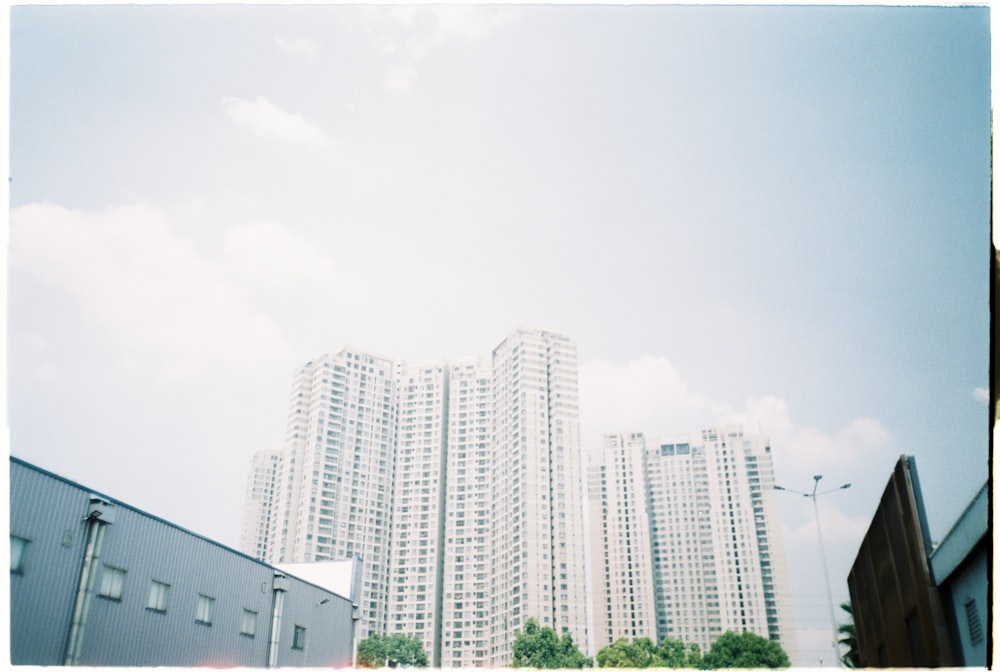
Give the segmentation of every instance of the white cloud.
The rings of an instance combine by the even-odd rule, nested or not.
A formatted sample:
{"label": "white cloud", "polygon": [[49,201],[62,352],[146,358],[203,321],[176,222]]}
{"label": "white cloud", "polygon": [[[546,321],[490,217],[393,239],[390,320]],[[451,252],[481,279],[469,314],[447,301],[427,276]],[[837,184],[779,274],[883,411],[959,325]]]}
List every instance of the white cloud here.
{"label": "white cloud", "polygon": [[331,139],[318,127],[307,121],[299,113],[291,113],[281,109],[263,97],[258,97],[253,102],[232,97],[223,97],[222,102],[228,116],[238,124],[265,138],[320,148],[331,145]]}
{"label": "white cloud", "polygon": [[797,424],[793,419],[787,402],[774,396],[749,397],[742,411],[727,417],[725,421],[738,422],[748,429],[759,430],[770,438],[772,447],[780,457],[780,472],[783,478],[803,480],[815,473],[842,469],[849,465],[856,465],[873,456],[877,449],[891,449],[891,434],[878,420],[871,418],[856,418],[832,434],[815,427]]}
{"label": "white cloud", "polygon": [[311,243],[279,223],[267,221],[255,221],[229,229],[225,235],[223,259],[227,272],[250,286],[279,289],[292,289],[306,287],[325,289],[334,289],[341,285],[341,280],[328,259],[318,252]]}
{"label": "white cloud", "polygon": [[53,380],[57,375],[57,371],[55,367],[52,363],[46,362],[41,365],[35,370],[34,375],[35,379],[41,381]]}
{"label": "white cloud", "polygon": [[13,334],[21,344],[25,345],[30,351],[37,353],[45,351],[48,347],[46,342],[42,336],[38,334],[16,330]]}
{"label": "white cloud", "polygon": [[[837,493],[830,493],[829,496],[817,496],[817,503],[820,514],[824,547],[828,555],[845,548],[853,556],[857,551],[871,522],[871,516],[850,516],[836,508],[836,504],[831,498]],[[810,509],[808,517],[799,524],[789,527],[783,527],[783,535],[786,548],[806,549],[808,553],[818,552],[818,536],[815,517]],[[805,507],[812,508],[812,499],[802,498]]]}
{"label": "white cloud", "polygon": [[410,64],[404,64],[390,69],[385,75],[384,84],[387,91],[394,96],[401,97],[407,94],[413,86],[416,76],[416,69]]}
{"label": "white cloud", "polygon": [[276,46],[285,51],[296,54],[302,54],[314,59],[321,50],[320,44],[316,41],[308,37],[290,38],[280,36],[275,39]]}
{"label": "white cloud", "polygon": [[581,416],[586,424],[584,441],[596,441],[594,433],[640,431],[650,436],[696,433],[706,425],[717,423],[739,423],[749,432],[760,432],[769,437],[776,454],[781,478],[811,478],[812,474],[859,463],[878,449],[892,450],[891,434],[877,419],[863,417],[854,419],[833,433],[795,422],[787,401],[772,395],[751,397],[745,401],[742,409],[735,409],[729,402],[711,399],[690,389],[669,360],[661,357],[645,356],[624,364],[596,361],[581,364],[579,375]]}
{"label": "white cloud", "polygon": [[20,363],[31,370],[31,380],[42,382],[55,379],[58,372],[55,366],[45,358],[51,356],[48,350],[48,345],[43,337],[37,333],[13,330],[10,335],[12,343],[18,350],[23,359],[30,359],[31,365],[24,361]]}
{"label": "white cloud", "polygon": [[978,401],[982,403],[989,403],[990,394],[988,389],[980,387],[976,387],[973,391],[973,397]]}
{"label": "white cloud", "polygon": [[403,96],[411,90],[418,74],[418,64],[426,58],[429,53],[449,41],[457,39],[468,41],[483,40],[504,25],[517,18],[517,12],[507,7],[476,5],[424,5],[411,4],[394,6],[387,10],[379,7],[372,8],[367,15],[380,27],[371,37],[371,44],[382,52],[393,56],[397,61],[386,70],[384,85],[389,94],[399,97]]}
{"label": "white cloud", "polygon": [[493,6],[479,6],[467,4],[457,5],[441,5],[434,7],[437,21],[437,38],[438,44],[446,39],[454,37],[466,39],[483,39],[487,37],[497,29],[512,21],[517,16],[508,8]]}
{"label": "white cloud", "polygon": [[581,416],[595,431],[606,432],[631,431],[681,433],[699,430],[701,423],[709,422],[733,411],[729,406],[713,402],[702,395],[692,392],[668,359],[660,357],[645,356],[622,365],[599,360],[582,364],[579,369]]}
{"label": "white cloud", "polygon": [[226,276],[219,263],[201,253],[191,242],[173,235],[160,213],[142,206],[115,206],[102,212],[73,211],[52,204],[31,204],[12,210],[10,256],[12,267],[60,289],[73,296],[87,315],[106,329],[121,344],[123,360],[151,361],[164,373],[192,375],[211,359],[236,368],[252,368],[257,364],[282,360],[288,355],[285,338],[269,316],[254,308],[243,288]]}

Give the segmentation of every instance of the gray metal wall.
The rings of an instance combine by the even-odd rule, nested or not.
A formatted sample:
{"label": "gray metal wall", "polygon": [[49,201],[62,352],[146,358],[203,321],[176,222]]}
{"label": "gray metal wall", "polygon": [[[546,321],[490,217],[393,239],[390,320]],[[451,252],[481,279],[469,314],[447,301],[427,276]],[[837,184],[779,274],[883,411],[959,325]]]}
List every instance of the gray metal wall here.
{"label": "gray metal wall", "polygon": [[[986,667],[992,663],[989,656],[991,641],[989,636],[990,616],[989,550],[991,541],[989,519],[990,508],[989,483],[986,483],[936,549],[930,559],[933,576],[940,589],[951,630],[957,665]],[[972,623],[973,615],[967,612],[966,604],[971,601],[978,620],[978,629]],[[973,636],[973,629],[978,631],[978,637]]]}
{"label": "gray metal wall", "polygon": [[[960,657],[959,663],[964,666],[986,667],[988,663],[988,647],[992,644],[989,636],[990,614],[987,541],[984,541],[962,566],[949,577],[942,591],[953,627],[954,647]],[[974,644],[970,630],[970,624],[965,605],[969,600],[974,601],[979,618],[980,630],[980,640]]]}
{"label": "gray metal wall", "polygon": [[[311,585],[293,578],[290,590],[286,593],[280,632],[280,641],[277,666],[339,667],[350,666],[352,662],[352,630],[338,625],[351,622],[353,609],[351,603],[343,598],[322,603],[330,593],[316,589],[304,590]],[[295,624],[306,628],[305,645],[301,650],[292,648]]]}
{"label": "gray metal wall", "polygon": [[[79,663],[85,665],[99,665],[109,660],[119,664],[139,666],[172,665],[259,665],[266,659],[269,616],[273,600],[270,588],[273,572],[270,568],[177,528],[171,527],[135,511],[119,507],[116,522],[107,529],[101,556],[101,568],[94,586],[98,586],[105,564],[126,570],[121,602],[94,596]],[[168,607],[165,613],[147,609],[152,580],[171,584]],[[195,622],[198,593],[215,598],[212,625],[203,625]],[[255,637],[240,636],[243,608],[259,613]]]}
{"label": "gray metal wall", "polygon": [[[273,578],[277,569],[116,501],[110,500],[114,506],[114,523],[106,524],[79,660],[80,665],[179,666],[266,666],[274,601]],[[11,573],[11,659],[14,664],[63,664],[84,553],[90,491],[11,458],[11,533],[29,540],[22,574]],[[350,665],[352,650],[352,601],[294,577],[288,577],[278,648],[279,666]],[[98,595],[106,565],[126,571],[120,600]],[[152,580],[171,584],[166,613],[146,609]],[[198,594],[216,598],[211,626],[195,622]],[[244,608],[258,613],[255,636],[240,633]],[[295,624],[306,628],[306,645],[302,650],[292,648]]]}
{"label": "gray metal wall", "polygon": [[88,493],[65,485],[38,472],[12,462],[10,482],[10,534],[29,540],[24,556],[24,568],[21,574],[10,573],[11,609],[11,663],[16,664],[59,665],[63,663],[73,606],[86,540],[86,524],[84,520],[87,511]]}

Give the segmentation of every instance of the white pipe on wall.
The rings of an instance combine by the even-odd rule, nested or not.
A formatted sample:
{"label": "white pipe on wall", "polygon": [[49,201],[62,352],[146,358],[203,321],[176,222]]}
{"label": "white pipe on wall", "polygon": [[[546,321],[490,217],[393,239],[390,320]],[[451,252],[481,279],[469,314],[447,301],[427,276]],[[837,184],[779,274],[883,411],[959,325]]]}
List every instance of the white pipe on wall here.
{"label": "white pipe on wall", "polygon": [[281,623],[283,607],[284,595],[287,585],[287,579],[283,576],[277,574],[274,578],[273,589],[274,598],[272,615],[271,630],[271,635],[269,645],[267,666],[272,668],[277,666],[277,661],[279,648]]}
{"label": "white pipe on wall", "polygon": [[66,655],[63,665],[74,665],[79,658],[86,618],[89,611],[89,598],[92,591],[95,573],[94,567],[99,557],[104,528],[97,517],[88,516],[87,520],[88,528],[88,539],[83,562],[73,614],[73,618],[68,639]]}

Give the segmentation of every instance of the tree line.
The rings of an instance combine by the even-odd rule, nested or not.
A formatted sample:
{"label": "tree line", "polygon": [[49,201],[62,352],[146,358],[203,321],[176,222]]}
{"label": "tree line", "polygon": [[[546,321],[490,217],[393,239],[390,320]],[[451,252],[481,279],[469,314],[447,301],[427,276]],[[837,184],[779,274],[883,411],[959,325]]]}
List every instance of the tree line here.
{"label": "tree line", "polygon": [[[697,643],[685,644],[681,641],[668,638],[656,645],[649,637],[638,638],[630,642],[626,639],[620,639],[598,651],[596,656],[597,666],[607,668],[686,668],[702,670],[728,668],[781,668],[790,666],[789,658],[779,644],[750,632],[736,633],[729,631],[713,642],[708,652],[703,655]],[[552,628],[539,626],[533,617],[525,623],[524,629],[518,632],[514,641],[512,667],[524,667],[553,669],[560,668],[577,669],[593,666],[593,660],[583,655],[567,632],[560,639]]]}
{"label": "tree line", "polygon": [[596,656],[599,667],[620,668],[684,668],[704,670],[730,668],[782,668],[790,666],[789,658],[778,643],[747,631],[738,634],[732,631],[727,631],[712,643],[707,653],[702,653],[697,643],[686,644],[679,640],[667,638],[657,646],[649,637],[638,638],[631,642],[621,639],[601,649]]}
{"label": "tree line", "polygon": [[[702,654],[698,643],[687,644],[668,638],[658,645],[646,636],[632,640],[620,639],[597,652],[596,659],[598,667],[615,668],[683,668],[704,670],[728,668],[782,668],[790,665],[788,656],[778,643],[746,631],[738,634],[729,630],[712,643],[707,653]],[[594,666],[594,660],[584,655],[569,633],[559,636],[553,628],[540,626],[536,618],[529,618],[514,637],[512,667],[543,669],[580,669]],[[428,660],[419,637],[399,634],[388,636],[373,634],[358,645],[357,664],[363,667],[427,667]]]}

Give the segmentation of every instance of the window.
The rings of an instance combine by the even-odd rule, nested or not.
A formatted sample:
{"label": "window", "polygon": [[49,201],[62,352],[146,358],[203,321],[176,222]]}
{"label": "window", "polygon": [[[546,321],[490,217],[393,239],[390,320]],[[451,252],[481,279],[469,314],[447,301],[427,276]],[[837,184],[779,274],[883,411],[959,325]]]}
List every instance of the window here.
{"label": "window", "polygon": [[21,574],[23,570],[25,557],[25,551],[29,540],[16,536],[10,535],[10,571],[17,574]]}
{"label": "window", "polygon": [[293,639],[292,648],[301,650],[305,648],[305,642],[306,628],[295,624]]}
{"label": "window", "polygon": [[978,645],[983,639],[983,633],[982,626],[975,599],[969,599],[964,604],[970,636],[970,640],[973,645]]}
{"label": "window", "polygon": [[152,580],[147,609],[154,611],[165,613],[168,607],[168,601],[170,585],[160,581]]}
{"label": "window", "polygon": [[257,617],[257,612],[244,608],[241,629],[241,635],[252,637],[255,636]]}
{"label": "window", "polygon": [[102,574],[101,582],[98,593],[99,596],[114,600],[120,601],[122,596],[125,574],[125,570],[111,566],[105,565]]}
{"label": "window", "polygon": [[215,599],[206,595],[200,594],[198,596],[195,621],[200,624],[211,625],[213,616]]}

